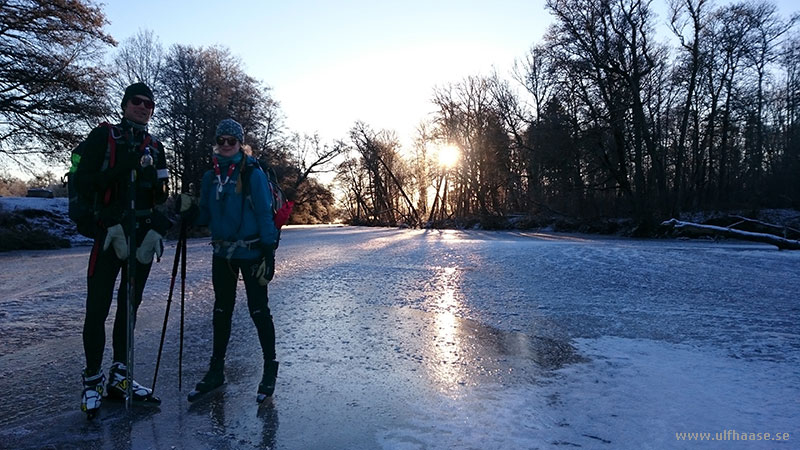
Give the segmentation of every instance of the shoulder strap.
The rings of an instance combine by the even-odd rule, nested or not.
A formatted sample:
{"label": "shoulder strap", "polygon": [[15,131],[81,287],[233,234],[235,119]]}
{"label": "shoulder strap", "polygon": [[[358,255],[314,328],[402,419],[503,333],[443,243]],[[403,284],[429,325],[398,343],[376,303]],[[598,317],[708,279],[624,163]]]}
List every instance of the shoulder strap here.
{"label": "shoulder strap", "polygon": [[[104,161],[102,166],[102,170],[115,167],[116,158],[116,149],[117,139],[121,138],[121,132],[114,126],[107,122],[103,122],[98,126],[103,126],[107,128],[108,133],[107,142],[107,146]],[[103,194],[103,205],[110,205],[112,194],[112,188],[109,186]]]}
{"label": "shoulder strap", "polygon": [[250,193],[251,192],[250,185],[250,175],[254,168],[254,164],[250,164],[246,156],[243,156],[242,162],[243,166],[240,173],[240,177],[242,184],[242,189],[241,194],[242,200],[241,215],[239,225],[236,232],[237,236],[241,229],[244,219],[244,215],[245,201],[247,200],[250,204],[251,208],[255,209]]}
{"label": "shoulder strap", "polygon": [[257,162],[253,163],[246,159],[245,156],[244,164],[241,175],[242,183],[242,199],[243,203],[242,207],[244,210],[244,204],[245,198],[249,202],[252,208],[255,209],[252,201],[251,194],[252,191],[251,186],[251,176],[253,171],[261,168]]}
{"label": "shoulder strap", "polygon": [[116,160],[116,142],[121,136],[121,134],[117,128],[107,122],[103,122],[98,125],[98,127],[105,127],[107,130],[107,145],[104,160],[101,166],[101,170],[105,170],[114,167]]}

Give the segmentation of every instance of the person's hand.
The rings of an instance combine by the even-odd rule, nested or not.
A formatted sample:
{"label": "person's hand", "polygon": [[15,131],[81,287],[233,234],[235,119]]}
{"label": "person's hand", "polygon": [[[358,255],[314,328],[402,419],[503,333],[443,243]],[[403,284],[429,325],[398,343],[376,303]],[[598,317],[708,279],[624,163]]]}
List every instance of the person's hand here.
{"label": "person's hand", "polygon": [[181,193],[176,199],[175,208],[177,212],[181,215],[185,215],[193,209],[197,207],[197,200],[192,196],[185,193]]}
{"label": "person's hand", "polygon": [[105,251],[111,246],[112,246],[117,257],[121,260],[125,260],[128,256],[128,242],[123,228],[121,224],[117,224],[107,229],[106,235],[103,247],[103,251]]}
{"label": "person's hand", "polygon": [[265,286],[273,279],[275,270],[275,246],[272,244],[262,244],[261,251],[262,249],[262,257],[260,262],[256,269],[254,274],[261,286]]}
{"label": "person's hand", "polygon": [[181,217],[181,219],[187,223],[193,222],[199,211],[198,202],[196,198],[188,194],[183,193],[178,196],[175,201],[175,210]]}
{"label": "person's hand", "polygon": [[139,262],[143,264],[151,264],[155,255],[160,260],[164,249],[163,240],[163,236],[154,230],[150,229],[147,233],[144,238],[136,253],[136,257]]}

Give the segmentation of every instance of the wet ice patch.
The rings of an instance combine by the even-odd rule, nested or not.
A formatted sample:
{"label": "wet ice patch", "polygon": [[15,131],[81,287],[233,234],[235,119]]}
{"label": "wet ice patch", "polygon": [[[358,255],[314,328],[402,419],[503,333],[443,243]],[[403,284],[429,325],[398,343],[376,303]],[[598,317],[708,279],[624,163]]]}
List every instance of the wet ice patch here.
{"label": "wet ice patch", "polygon": [[427,403],[434,408],[419,408],[407,425],[380,433],[376,438],[381,448],[397,450],[413,449],[490,448],[536,448],[547,443],[543,436],[552,426],[554,418],[544,409],[531,406],[530,400],[538,396],[536,386],[519,386],[509,389],[498,384],[490,384],[474,390],[467,396],[458,398],[444,398],[439,402]]}
{"label": "wet ice patch", "polygon": [[[654,448],[674,447],[677,442],[676,433],[693,432],[721,433],[725,430],[761,432],[797,432],[796,418],[800,409],[796,399],[800,398],[800,389],[788,380],[798,380],[799,369],[767,361],[735,359],[728,356],[683,345],[676,345],[650,340],[605,337],[598,339],[579,339],[575,346],[592,361],[567,367],[557,372],[562,382],[551,385],[552,410],[558,426],[553,435],[556,441],[588,446],[599,438],[610,442],[612,446],[636,448],[647,446]],[[772,443],[764,443],[763,448],[772,448]]]}
{"label": "wet ice patch", "polygon": [[[647,340],[604,337],[599,339],[579,339],[575,345],[587,361],[568,365],[531,384],[488,384],[473,387],[465,396],[445,396],[415,403],[415,414],[402,426],[383,431],[376,438],[383,449],[510,448],[547,448],[555,446],[593,448],[673,448],[682,446],[675,433],[707,432],[713,437],[728,430],[751,433],[786,433],[797,437],[796,419],[800,413],[800,389],[793,380],[800,379],[800,369],[768,361],[738,359],[685,346]],[[774,448],[776,442],[748,442],[750,448]]]}

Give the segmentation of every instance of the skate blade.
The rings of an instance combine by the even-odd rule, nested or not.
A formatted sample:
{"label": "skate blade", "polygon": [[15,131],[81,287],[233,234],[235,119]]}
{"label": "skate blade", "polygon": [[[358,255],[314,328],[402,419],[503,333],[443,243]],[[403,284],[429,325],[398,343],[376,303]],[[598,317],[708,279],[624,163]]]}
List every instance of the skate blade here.
{"label": "skate blade", "polygon": [[203,392],[197,390],[193,390],[188,394],[187,398],[190,403],[194,402],[211,395],[222,390],[225,385],[224,384],[209,391]]}
{"label": "skate blade", "polygon": [[151,395],[146,397],[138,399],[134,398],[132,403],[135,405],[152,406],[161,406],[161,399],[155,395]]}
{"label": "skate blade", "polygon": [[[151,395],[146,397],[136,397],[131,401],[132,405],[139,406],[160,406],[161,402],[160,398],[154,395]],[[115,403],[126,403],[126,397],[108,396],[105,399]]]}
{"label": "skate blade", "polygon": [[256,400],[258,404],[262,403],[267,399],[268,399],[272,398],[274,391],[273,389],[273,392],[268,393],[258,392],[257,395]]}

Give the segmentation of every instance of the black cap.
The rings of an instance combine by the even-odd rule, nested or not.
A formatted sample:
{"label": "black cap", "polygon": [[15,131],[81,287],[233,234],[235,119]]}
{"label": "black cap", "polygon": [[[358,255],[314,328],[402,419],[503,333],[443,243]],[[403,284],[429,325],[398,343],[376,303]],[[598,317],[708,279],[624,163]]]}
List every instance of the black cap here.
{"label": "black cap", "polygon": [[133,97],[137,95],[145,96],[152,101],[154,101],[153,93],[149,87],[145,84],[141,82],[136,83],[132,84],[126,88],[121,104],[122,109],[124,110],[128,101]]}

